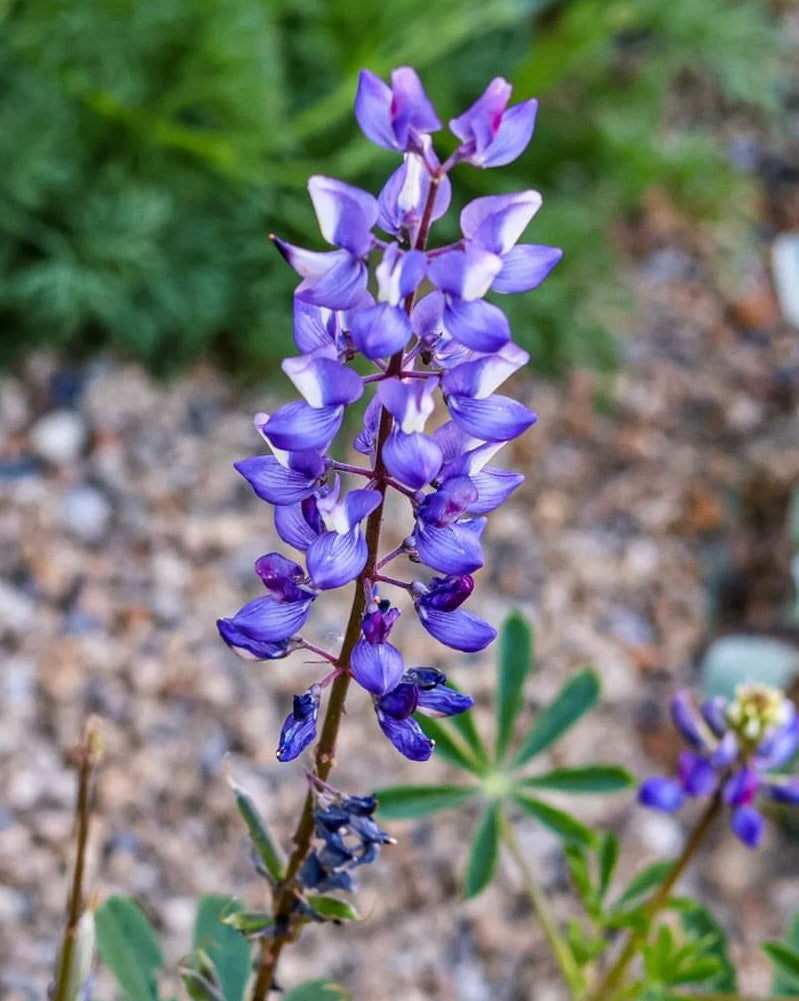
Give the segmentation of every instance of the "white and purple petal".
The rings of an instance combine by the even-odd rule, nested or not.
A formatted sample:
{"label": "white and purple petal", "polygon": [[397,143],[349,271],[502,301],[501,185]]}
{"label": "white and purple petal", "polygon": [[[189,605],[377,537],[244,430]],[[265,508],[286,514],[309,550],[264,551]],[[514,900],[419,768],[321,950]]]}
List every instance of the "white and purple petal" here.
{"label": "white and purple petal", "polygon": [[481,156],[470,160],[475,166],[488,167],[504,166],[516,159],[525,149],[532,138],[537,113],[538,103],[536,99],[531,99],[506,110],[502,116],[501,122],[494,137]]}
{"label": "white and purple petal", "polygon": [[492,284],[493,291],[505,294],[528,292],[540,285],[562,258],[563,253],[561,249],[547,245],[523,244],[511,249],[502,259],[502,268]]}
{"label": "white and purple petal", "polygon": [[470,301],[447,296],[444,312],[444,322],[447,333],[458,342],[474,351],[490,354],[500,351],[509,342],[511,335],[510,325],[506,315],[500,308],[481,299]]}
{"label": "white and purple petal", "polygon": [[336,179],[315,174],[308,180],[308,187],[322,234],[327,242],[348,251],[357,257],[364,257],[370,250],[374,241],[370,231],[377,221],[378,213],[378,204],[374,196],[363,190]]}
{"label": "white and purple petal", "polygon": [[512,92],[512,86],[501,76],[490,81],[482,95],[462,114],[450,120],[449,125],[452,132],[467,145],[471,151],[471,156],[479,159],[495,137]]}
{"label": "white and purple petal", "polygon": [[295,452],[302,451],[325,451],[340,428],[344,412],[343,405],[314,407],[303,401],[295,401],[282,407],[269,417],[262,426],[262,433],[272,445],[279,449]]}
{"label": "white and purple petal", "polygon": [[461,230],[466,238],[472,240],[484,249],[499,255],[505,255],[514,247],[527,226],[542,204],[542,198],[539,192],[531,190],[510,194],[481,197],[469,203],[463,210],[460,217]]}
{"label": "white and purple petal", "polygon": [[451,417],[460,428],[467,433],[487,441],[508,441],[520,435],[537,420],[536,414],[514,399],[498,395],[493,395],[483,399],[473,399],[463,396],[452,396],[448,398],[447,404]]}
{"label": "white and purple petal", "polygon": [[413,536],[415,549],[419,559],[428,566],[440,572],[450,575],[468,574],[484,565],[484,556],[480,541],[480,535],[485,525],[485,519],[479,518],[457,522],[443,527],[418,523]]}
{"label": "white and purple petal", "polygon": [[334,349],[325,347],[313,353],[285,359],[280,366],[310,406],[317,408],[349,404],[359,399],[363,392],[363,380],[353,369],[326,355],[334,353]]}
{"label": "white and purple petal", "polygon": [[494,280],[502,268],[502,257],[476,246],[469,246],[465,249],[454,249],[448,250],[432,258],[428,265],[428,276],[435,286],[449,295],[468,301],[481,299],[491,287]]}
{"label": "white and purple petal", "polygon": [[358,350],[370,360],[388,358],[405,348],[412,333],[410,320],[403,309],[383,302],[374,306],[353,312],[349,319],[351,337]]}
{"label": "white and purple petal", "polygon": [[315,586],[321,590],[326,590],[340,587],[355,579],[365,566],[367,555],[367,545],[360,530],[356,528],[344,534],[336,532],[325,532],[312,542],[306,552],[306,561],[309,575]]}
{"label": "white and purple petal", "polygon": [[305,472],[285,468],[274,456],[255,456],[234,463],[234,467],[248,482],[257,496],[271,504],[278,505],[292,504],[298,502],[312,494],[318,481],[318,476],[310,476]]}
{"label": "white and purple petal", "polygon": [[462,395],[478,398],[486,397],[492,393],[509,377],[529,362],[529,354],[510,341],[494,354],[458,364],[447,371],[442,378],[442,390],[445,395]]}
{"label": "white and purple petal", "polygon": [[238,634],[260,643],[275,643],[293,636],[306,622],[315,595],[309,595],[302,600],[290,602],[277,601],[271,594],[253,600],[244,606],[230,619],[220,619],[217,624],[223,636],[225,630],[230,631],[230,626]]}
{"label": "white and purple petal", "polygon": [[480,515],[487,514],[501,506],[508,497],[524,480],[523,474],[496,467],[488,467],[470,477],[477,490],[478,498],[468,508],[469,513]]}
{"label": "white and purple petal", "polygon": [[418,697],[418,711],[425,715],[436,717],[447,717],[459,714],[470,709],[474,706],[474,699],[469,695],[460,692],[446,685],[439,685],[430,689],[420,689]]}
{"label": "white and purple petal", "polygon": [[465,652],[474,652],[484,649],[496,638],[496,630],[478,616],[459,608],[453,611],[445,611],[432,607],[428,607],[417,602],[416,607],[417,614],[422,625],[438,641],[451,648]]}
{"label": "white and purple petal", "polygon": [[360,639],[352,650],[350,665],[353,677],[363,688],[375,695],[383,695],[395,688],[400,682],[404,672],[404,663],[400,651],[388,642],[372,643],[365,639]]}
{"label": "white and purple petal", "polygon": [[403,382],[395,377],[381,381],[377,388],[377,394],[382,404],[397,421],[402,431],[407,434],[423,431],[427,420],[433,414],[435,407],[434,391],[438,383],[438,378],[434,376],[429,378]]}
{"label": "white and purple petal", "polygon": [[399,430],[393,430],[383,445],[382,456],[388,473],[405,485],[414,489],[419,489],[429,484],[439,471],[442,461],[442,454],[438,445],[431,437],[419,432],[406,434]]}

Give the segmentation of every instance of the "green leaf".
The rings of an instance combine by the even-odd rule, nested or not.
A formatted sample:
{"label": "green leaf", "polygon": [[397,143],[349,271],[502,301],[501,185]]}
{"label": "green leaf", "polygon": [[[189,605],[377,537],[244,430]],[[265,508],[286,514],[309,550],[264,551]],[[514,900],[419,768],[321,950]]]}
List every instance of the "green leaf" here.
{"label": "green leaf", "polygon": [[540,711],[537,716],[532,730],[524,741],[513,762],[514,767],[520,767],[554,743],[583,715],[596,703],[599,693],[599,681],[595,671],[586,668],[567,682],[551,704]]}
{"label": "green leaf", "polygon": [[[794,977],[778,969],[775,974],[772,989],[775,994],[782,994],[790,996],[799,996],[799,984]],[[786,939],[787,944],[795,953],[799,953],[799,910],[793,916]]]}
{"label": "green leaf", "polygon": [[251,948],[247,941],[233,928],[222,921],[225,915],[243,910],[241,904],[228,896],[220,895],[206,895],[199,900],[193,935],[193,948],[202,950],[210,959],[216,969],[219,982],[225,1001],[242,1001],[251,967]]}
{"label": "green leaf", "polygon": [[794,990],[799,987],[799,951],[784,943],[778,942],[767,942],[762,945],[762,949],[775,965],[776,971],[785,981],[788,988]]}
{"label": "green leaf", "polygon": [[645,894],[662,883],[668,875],[674,864],[672,860],[664,860],[653,863],[645,868],[632,879],[626,889],[614,904],[614,909],[621,909],[627,904]]}
{"label": "green leaf", "polygon": [[490,759],[484,744],[476,728],[474,709],[449,717],[450,725],[460,734],[479,766],[485,766]]}
{"label": "green leaf", "polygon": [[317,915],[325,920],[335,922],[360,920],[360,916],[357,910],[348,902],[332,896],[324,895],[309,895],[305,899]]}
{"label": "green leaf", "polygon": [[526,814],[536,819],[543,825],[568,842],[574,842],[586,846],[593,846],[596,841],[596,834],[588,827],[569,814],[549,804],[520,792],[516,790],[513,794],[513,799]]}
{"label": "green leaf", "polygon": [[228,781],[234,793],[237,806],[244,820],[254,846],[269,875],[275,883],[279,882],[283,877],[285,870],[285,859],[281,851],[271,835],[265,823],[261,817],[251,797],[229,774]]}
{"label": "green leaf", "polygon": [[724,931],[708,908],[691,898],[681,909],[680,919],[683,930],[695,940],[702,940],[703,944],[702,954],[715,960],[718,967],[713,976],[708,978],[707,988],[719,992],[734,993],[737,989],[737,978],[735,968],[729,956],[726,937]]}
{"label": "green leaf", "polygon": [[560,768],[541,775],[519,779],[516,784],[521,787],[547,789],[576,794],[604,794],[620,792],[630,787],[634,781],[632,775],[623,767],[608,765],[594,765],[578,768]]}
{"label": "green leaf", "polygon": [[592,914],[596,913],[596,894],[591,879],[588,862],[588,858],[584,847],[580,844],[572,842],[565,845],[564,852],[567,866],[576,890],[588,913]]}
{"label": "green leaf", "polygon": [[[466,770],[475,775],[480,775],[484,770],[481,760],[477,758],[471,748],[464,746],[463,740],[457,735],[453,735],[450,731],[450,726],[446,726],[438,719],[419,714],[416,718],[425,734],[436,742],[435,754],[455,767]],[[450,721],[451,725],[457,717],[453,717]]]}
{"label": "green leaf", "polygon": [[189,996],[194,1001],[226,1001],[215,965],[208,955],[201,949],[197,949],[178,964],[178,972]]}
{"label": "green leaf", "polygon": [[457,806],[476,794],[478,789],[452,785],[402,786],[383,787],[375,792],[378,799],[378,811],[382,818],[399,819],[412,819],[427,816],[432,813]]}
{"label": "green leaf", "polygon": [[241,934],[248,937],[256,937],[272,927],[274,922],[274,915],[270,912],[259,912],[236,911],[226,914],[222,919],[223,923],[233,928]]}
{"label": "green leaf", "polygon": [[103,961],[109,967],[127,1001],[147,1001],[158,998],[155,973],[163,966],[163,954],[155,932],[144,913],[133,900],[120,896],[112,896],[96,911],[95,916],[98,948]]}
{"label": "green leaf", "polygon": [[350,1001],[350,996],[343,988],[326,978],[304,982],[283,995],[283,1001]]}
{"label": "green leaf", "polygon": [[495,871],[498,859],[501,816],[501,805],[494,801],[487,807],[473,836],[464,881],[463,895],[466,900],[479,894],[490,882]]}
{"label": "green leaf", "polygon": [[523,691],[524,683],[532,665],[533,655],[533,639],[531,630],[525,619],[517,612],[513,612],[504,622],[500,632],[498,658],[497,727],[496,749],[497,759],[502,761],[513,735],[514,725],[523,701]]}
{"label": "green leaf", "polygon": [[619,838],[612,832],[608,832],[601,839],[598,850],[598,860],[599,872],[598,889],[600,900],[604,899],[610,884],[617,863],[619,852]]}

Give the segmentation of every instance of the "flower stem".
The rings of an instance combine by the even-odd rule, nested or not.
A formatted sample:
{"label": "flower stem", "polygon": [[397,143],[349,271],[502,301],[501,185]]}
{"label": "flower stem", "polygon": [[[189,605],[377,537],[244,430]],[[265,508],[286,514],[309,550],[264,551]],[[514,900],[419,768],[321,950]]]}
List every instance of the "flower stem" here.
{"label": "flower stem", "polygon": [[645,940],[654,918],[666,904],[675,885],[693,859],[713,824],[722,807],[722,795],[719,789],[710,801],[688,839],[681,855],[677,858],[668,875],[644,909],[643,931],[631,931],[624,946],[615,961],[589,996],[589,1001],[610,1001],[621,986],[625,974],[630,964],[635,957],[640,946]]}
{"label": "flower stem", "polygon": [[[367,581],[373,580],[376,574],[384,502],[387,489],[392,484],[383,461],[383,447],[392,428],[392,416],[384,406],[381,410],[376,443],[374,468],[370,477],[381,496],[380,502],[367,518],[365,533],[367,548],[367,561],[356,582],[355,594],[337,664],[342,672],[332,683],[324,719],[315,754],[315,776],[325,782],[335,762],[335,750],[340,723],[344,714],[346,698],[351,676],[349,672],[351,654],[360,636],[363,618],[367,604]],[[310,850],[314,829],[314,793],[309,787],[292,840],[294,847],[288,862],[284,878],[274,891],[273,913],[276,935],[262,940],[258,970],[250,1001],[265,1001],[273,988],[277,964],[283,948],[298,936],[302,921],[292,921],[293,907],[298,892],[297,875]],[[428,236],[436,193],[442,175],[438,173],[432,176],[415,249],[424,249]],[[391,358],[385,373],[389,377],[398,376],[403,370],[403,352],[399,351]],[[412,293],[405,298],[404,308],[410,316],[415,297]]]}
{"label": "flower stem", "polygon": [[541,927],[550,949],[559,967],[564,980],[568,987],[571,998],[576,999],[581,997],[585,988],[584,978],[566,942],[560,933],[546,897],[537,883],[529,866],[521,851],[515,831],[504,812],[501,816],[501,832],[504,842],[521,873],[524,891]]}
{"label": "flower stem", "polygon": [[76,960],[75,949],[79,923],[84,909],[83,886],[91,809],[91,788],[93,773],[101,752],[101,739],[94,720],[90,720],[85,727],[81,741],[76,750],[79,775],[75,816],[76,820],[76,848],[75,865],[67,903],[67,920],[61,945],[52,996],[53,1001],[66,1001],[73,979],[73,967]]}

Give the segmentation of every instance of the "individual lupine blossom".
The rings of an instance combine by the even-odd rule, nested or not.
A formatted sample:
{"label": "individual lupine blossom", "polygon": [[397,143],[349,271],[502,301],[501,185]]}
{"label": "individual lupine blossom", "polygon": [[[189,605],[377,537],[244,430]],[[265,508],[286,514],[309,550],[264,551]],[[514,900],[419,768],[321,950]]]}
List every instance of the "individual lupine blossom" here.
{"label": "individual lupine blossom", "polygon": [[[450,648],[467,653],[479,652],[497,636],[492,626],[463,607],[474,589],[474,574],[484,563],[482,540],[487,518],[522,482],[521,474],[491,464],[499,449],[535,423],[535,414],[525,405],[497,390],[530,359],[514,342],[506,314],[485,295],[527,292],[538,286],[562,256],[558,248],[519,242],[542,202],[534,190],[475,199],[460,212],[460,239],[448,246],[427,247],[431,225],[448,211],[451,196],[450,171],[459,163],[484,168],[506,165],[522,153],[533,134],[537,104],[533,99],[510,106],[511,85],[495,78],[472,106],[449,123],[458,145],[442,164],[431,137],[443,127],[414,70],[400,66],[386,83],[364,69],[358,84],[354,114],[368,139],[403,158],[377,196],[335,178],[313,176],[307,185],[327,250],[308,250],[272,236],[275,246],[301,279],[294,296],[293,333],[297,354],[281,364],[302,398],[255,417],[255,426],[269,451],[234,464],[258,497],[273,506],[276,532],[304,563],[274,552],[260,558],[255,568],[268,592],[217,624],[222,637],[240,657],[271,661],[301,648],[328,663],[328,674],[296,696],[279,736],[278,759],[292,761],[314,740],[324,688],[345,672],[371,697],[379,728],[403,755],[418,762],[429,757],[434,747],[417,720],[418,715],[454,715],[471,707],[471,698],[446,685],[446,677],[432,666],[408,666],[390,637],[401,610],[383,591],[397,587],[428,634]],[[301,634],[319,595],[352,583],[362,596],[364,611],[357,640],[347,661],[306,641]],[[409,505],[404,542],[392,553],[370,552],[366,524],[391,489]],[[369,394],[353,447],[363,458],[359,467],[332,452],[347,410]]]}
{"label": "individual lupine blossom", "polygon": [[756,847],[763,834],[764,818],[755,805],[759,794],[775,801],[795,805],[799,804],[799,776],[775,773],[789,762],[799,748],[799,717],[793,703],[779,690],[763,684],[751,683],[738,686],[731,703],[720,696],[703,702],[698,713],[686,691],[678,691],[672,700],[671,713],[676,727],[691,749],[680,753],[677,778],[651,777],[640,788],[639,799],[644,805],[667,812],[675,812],[690,798],[711,796],[720,791],[723,801],[731,808],[730,825],[737,837],[749,847]]}
{"label": "individual lupine blossom", "polygon": [[298,880],[305,889],[326,892],[333,890],[353,891],[352,869],[376,860],[380,845],[394,843],[393,839],[375,823],[372,817],[377,807],[377,799],[373,796],[348,796],[330,789],[315,793],[316,804],[314,811],[314,834],[317,843],[306,859],[298,874]]}

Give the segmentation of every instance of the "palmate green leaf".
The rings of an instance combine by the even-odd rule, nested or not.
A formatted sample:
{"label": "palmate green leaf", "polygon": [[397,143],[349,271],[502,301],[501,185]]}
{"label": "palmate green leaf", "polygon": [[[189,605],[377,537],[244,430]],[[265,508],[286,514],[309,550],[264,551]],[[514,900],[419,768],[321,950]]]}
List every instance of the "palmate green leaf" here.
{"label": "palmate green leaf", "polygon": [[596,834],[588,827],[566,812],[517,790],[513,794],[513,799],[525,814],[536,819],[544,826],[568,842],[573,842],[587,847],[596,844]]}
{"label": "palmate green leaf", "polygon": [[498,861],[501,818],[501,804],[493,801],[486,808],[473,836],[464,881],[463,894],[465,899],[469,899],[479,894],[491,881]]}
{"label": "palmate green leaf", "polygon": [[416,718],[425,734],[436,742],[435,754],[454,766],[478,775],[483,774],[485,761],[468,746],[461,736],[451,732],[452,724],[457,717],[451,718],[449,725],[445,725],[438,719],[419,714]]}
{"label": "palmate green leaf", "polygon": [[684,932],[699,944],[703,955],[714,959],[718,965],[713,977],[707,977],[704,986],[715,991],[732,993],[737,990],[737,977],[735,968],[729,956],[726,937],[724,931],[708,908],[692,898],[685,899],[672,900],[672,907],[680,911],[680,921]]}
{"label": "palmate green leaf", "polygon": [[220,987],[226,1001],[242,1001],[251,966],[251,948],[247,941],[233,928],[222,920],[226,915],[244,910],[239,902],[225,895],[206,895],[199,900],[193,935],[193,948],[202,950],[210,959],[216,970]]}
{"label": "palmate green leaf", "polygon": [[536,788],[553,790],[576,794],[595,794],[620,792],[630,787],[634,781],[632,775],[625,769],[619,766],[605,765],[594,765],[578,768],[560,768],[541,775],[528,777],[517,780],[516,786],[526,788]]}
{"label": "palmate green leaf", "polygon": [[285,858],[260,815],[251,797],[229,774],[228,781],[234,793],[237,806],[244,820],[252,842],[269,875],[275,883],[279,882],[283,877],[285,869]]}
{"label": "palmate green leaf", "polygon": [[95,916],[98,949],[103,962],[110,968],[126,1001],[156,1001],[158,994],[156,986],[156,973],[163,965],[163,954],[155,932],[144,913],[133,900],[120,896],[112,896],[96,911]]}
{"label": "palmate green leaf", "polygon": [[512,738],[514,727],[523,699],[523,687],[532,665],[533,655],[533,638],[531,629],[525,619],[517,612],[513,612],[504,622],[500,630],[498,657],[497,720],[496,752],[497,760],[502,760]]}
{"label": "palmate green leaf", "polygon": [[600,689],[598,677],[593,669],[584,669],[567,682],[553,701],[538,713],[532,730],[523,742],[521,747],[513,761],[513,767],[520,767],[554,743],[584,715],[597,701]]}
{"label": "palmate green leaf", "polygon": [[381,788],[374,793],[378,799],[378,811],[382,818],[397,819],[413,819],[427,816],[438,811],[455,807],[477,794],[478,789],[452,785],[438,785],[416,786],[401,785]]}
{"label": "palmate green leaf", "polygon": [[[793,975],[786,972],[778,967],[775,974],[772,987],[774,993],[790,996],[799,996],[799,983]],[[795,953],[799,955],[799,910],[793,916],[786,939],[787,946]]]}
{"label": "palmate green leaf", "polygon": [[667,876],[672,868],[674,863],[670,859],[653,863],[646,867],[632,879],[625,890],[614,904],[614,910],[623,908],[656,887],[660,886]]}
{"label": "palmate green leaf", "polygon": [[489,755],[476,727],[474,709],[449,717],[450,725],[456,730],[468,747],[480,767],[484,769],[489,761]]}
{"label": "palmate green leaf", "polygon": [[302,983],[282,996],[283,1001],[350,1001],[350,995],[340,986],[328,978],[321,978]]}

